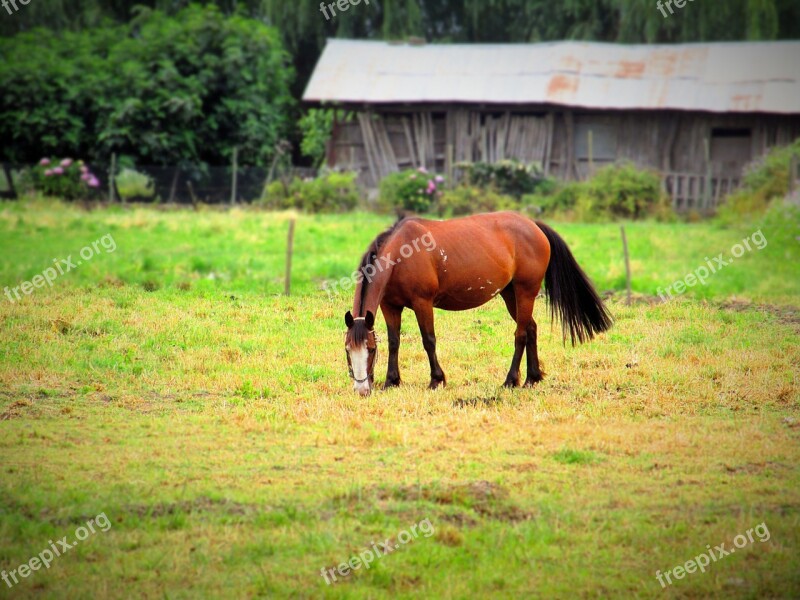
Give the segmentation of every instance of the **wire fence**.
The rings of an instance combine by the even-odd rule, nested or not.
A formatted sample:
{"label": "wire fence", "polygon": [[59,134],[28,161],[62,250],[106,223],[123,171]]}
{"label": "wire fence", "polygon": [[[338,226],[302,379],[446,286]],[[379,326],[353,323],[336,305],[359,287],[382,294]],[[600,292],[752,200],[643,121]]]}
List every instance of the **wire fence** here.
{"label": "wire fence", "polygon": [[[89,165],[100,181],[100,185],[92,194],[112,201],[129,202],[158,202],[188,204],[250,203],[259,201],[263,196],[266,185],[272,180],[283,179],[316,177],[316,169],[304,167],[290,167],[272,168],[236,166],[210,167],[140,165],[133,169],[127,168],[117,169],[112,179],[109,174],[110,169],[94,168]],[[13,199],[32,190],[26,173],[36,165],[17,165],[3,164],[0,170],[0,198]]]}

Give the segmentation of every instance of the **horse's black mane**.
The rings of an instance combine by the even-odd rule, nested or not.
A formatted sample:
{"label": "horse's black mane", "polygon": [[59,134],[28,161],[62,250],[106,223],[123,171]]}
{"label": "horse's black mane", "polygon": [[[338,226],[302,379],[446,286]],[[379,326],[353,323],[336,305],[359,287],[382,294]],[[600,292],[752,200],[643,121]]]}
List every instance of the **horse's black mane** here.
{"label": "horse's black mane", "polygon": [[365,269],[368,265],[374,265],[380,251],[388,239],[406,219],[406,215],[401,215],[394,224],[375,238],[363,256],[358,270],[362,273],[362,279],[359,304],[359,314],[355,316],[363,316],[364,305],[369,281],[366,276]]}

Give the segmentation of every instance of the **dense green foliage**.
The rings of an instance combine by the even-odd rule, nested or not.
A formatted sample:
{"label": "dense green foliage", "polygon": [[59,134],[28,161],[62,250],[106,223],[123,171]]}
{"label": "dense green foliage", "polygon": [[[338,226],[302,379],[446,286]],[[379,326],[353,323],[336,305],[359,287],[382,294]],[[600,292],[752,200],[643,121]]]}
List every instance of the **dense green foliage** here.
{"label": "dense green foliage", "polygon": [[640,219],[650,217],[662,217],[670,213],[668,202],[661,188],[661,179],[657,172],[640,169],[632,164],[616,164],[602,168],[591,178],[585,181],[567,183],[557,186],[550,194],[526,196],[525,202],[539,207],[546,213],[570,214],[579,220],[588,221],[596,221],[620,219]]}
{"label": "dense green foliage", "polygon": [[462,184],[452,189],[444,191],[436,206],[436,210],[440,216],[448,217],[503,210],[517,210],[520,206],[518,201],[511,196],[500,193],[492,186],[484,188],[466,184]]}
{"label": "dense green foliage", "polygon": [[122,162],[161,165],[189,165],[226,164],[237,145],[241,164],[265,165],[289,127],[289,113],[293,104],[289,89],[293,75],[277,31],[258,22],[241,16],[224,17],[216,7],[192,5],[171,17],[161,12],[144,11],[128,25],[108,25],[78,33],[66,32],[58,36],[41,28],[0,42],[0,138],[12,141],[2,145],[0,159],[31,163],[48,154],[83,156],[93,163],[105,163],[113,151],[121,157]]}
{"label": "dense green foliage", "polygon": [[462,163],[456,166],[463,170],[466,181],[470,184],[483,188],[494,188],[502,194],[509,195],[519,200],[524,195],[547,190],[551,188],[553,182],[545,179],[540,167],[536,164],[526,165],[514,159],[509,159],[491,163],[484,162]]}
{"label": "dense green foliage", "polygon": [[326,171],[315,178],[303,179],[295,177],[289,182],[278,180],[271,182],[266,188],[261,204],[268,208],[281,210],[293,208],[310,213],[320,213],[343,212],[354,209],[359,201],[359,191],[356,183],[357,173],[345,172]]}
{"label": "dense green foliage", "polygon": [[441,193],[441,187],[445,179],[440,175],[428,172],[424,167],[415,170],[409,170],[391,174],[381,181],[379,191],[379,203],[381,208],[387,211],[400,210],[411,211],[417,213],[423,213],[429,211],[435,204]]}
{"label": "dense green foliage", "polygon": [[[319,167],[324,160],[327,146],[330,139],[337,111],[330,109],[310,109],[299,121],[298,125],[302,135],[302,139],[300,148],[303,155],[311,159],[314,166]],[[339,111],[339,118],[344,118],[344,111]]]}
{"label": "dense green foliage", "polygon": [[751,163],[746,170],[742,184],[739,190],[727,198],[726,203],[718,210],[721,221],[732,222],[740,221],[743,217],[764,212],[772,200],[784,198],[788,194],[790,167],[794,156],[796,165],[800,165],[800,138],[787,147],[773,149],[768,155]]}

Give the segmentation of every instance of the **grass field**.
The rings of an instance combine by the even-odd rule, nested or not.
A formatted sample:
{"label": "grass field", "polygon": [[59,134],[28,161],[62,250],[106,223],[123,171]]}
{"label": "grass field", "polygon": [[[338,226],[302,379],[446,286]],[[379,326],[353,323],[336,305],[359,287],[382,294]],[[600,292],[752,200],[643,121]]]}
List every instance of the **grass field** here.
{"label": "grass field", "polygon": [[[361,399],[352,394],[344,360],[342,315],[353,302],[347,292],[328,297],[320,284],[352,273],[367,243],[391,221],[376,215],[298,216],[292,297],[282,297],[287,215],[240,210],[163,210],[115,207],[90,211],[43,201],[0,206],[0,286],[19,286],[68,256],[76,267],[16,302],[0,295],[0,570],[12,571],[64,536],[76,542],[76,528],[103,512],[111,524],[10,587],[0,579],[0,597],[96,598],[297,597],[359,598],[674,597],[797,598],[800,594],[800,224],[797,214],[776,209],[758,221],[727,229],[714,223],[628,223],[635,303],[623,304],[624,268],[618,225],[553,223],[608,300],[616,322],[611,331],[583,347],[564,347],[540,304],[534,313],[540,325],[539,354],[548,377],[533,390],[501,389],[512,353],[513,325],[500,301],[465,313],[436,313],[440,360],[449,380],[447,389],[429,392],[427,363],[412,314],[405,319],[400,356],[404,387]],[[659,304],[656,293],[758,231],[766,240],[675,300]],[[399,549],[327,585],[320,569],[334,567],[386,540]],[[736,552],[662,587],[656,577],[723,543]],[[734,538],[763,523],[770,539],[734,547]],[[78,265],[80,250],[109,234],[114,242]],[[427,519],[433,531],[409,541],[403,534]],[[381,380],[386,369],[384,340],[378,370]]]}

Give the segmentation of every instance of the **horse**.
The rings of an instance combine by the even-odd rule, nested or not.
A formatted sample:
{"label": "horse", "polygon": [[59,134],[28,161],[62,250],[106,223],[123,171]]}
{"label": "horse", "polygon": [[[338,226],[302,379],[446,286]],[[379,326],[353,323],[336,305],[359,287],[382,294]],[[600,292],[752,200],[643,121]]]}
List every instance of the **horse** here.
{"label": "horse", "polygon": [[531,387],[543,379],[537,352],[537,325],[533,318],[533,307],[543,282],[552,318],[561,320],[563,344],[569,336],[573,346],[609,329],[613,319],[587,276],[578,264],[564,240],[551,227],[512,211],[481,214],[442,221],[411,217],[402,218],[374,239],[363,256],[355,278],[356,284],[352,310],[345,313],[345,346],[349,371],[354,390],[362,396],[368,396],[374,388],[374,369],[377,357],[378,340],[374,327],[377,308],[381,309],[387,327],[389,355],[384,390],[401,384],[398,361],[402,312],[406,307],[414,311],[430,366],[430,390],[446,384],[446,378],[437,358],[433,308],[455,311],[475,309],[500,294],[515,325],[513,358],[503,386],[518,387],[520,383],[520,365],[524,351],[527,358],[527,373],[523,386]]}

